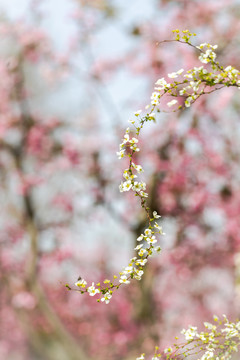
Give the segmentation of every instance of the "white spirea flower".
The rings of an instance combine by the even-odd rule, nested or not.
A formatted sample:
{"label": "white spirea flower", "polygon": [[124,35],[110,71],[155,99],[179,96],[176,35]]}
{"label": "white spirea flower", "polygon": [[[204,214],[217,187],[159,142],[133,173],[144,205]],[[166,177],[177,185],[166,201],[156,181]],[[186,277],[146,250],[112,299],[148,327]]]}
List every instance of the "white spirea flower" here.
{"label": "white spirea flower", "polygon": [[132,146],[130,148],[137,152],[141,151],[140,150],[136,145]]}
{"label": "white spirea flower", "polygon": [[144,237],[144,235],[142,233],[137,239],[137,241],[142,241]]}
{"label": "white spirea flower", "polygon": [[142,187],[142,184],[139,182],[134,182],[134,184],[132,188],[134,191],[141,191]]}
{"label": "white spirea flower", "polygon": [[144,273],[144,271],[143,270],[139,270],[135,268],[135,272],[138,276],[142,276]]}
{"label": "white spirea flower", "polygon": [[184,334],[186,340],[192,340],[196,337],[197,333],[197,327],[190,326],[187,330],[184,329],[180,332],[183,334]]}
{"label": "white spirea flower", "polygon": [[172,353],[173,349],[170,347],[165,349],[164,348],[164,353],[168,354],[171,353]]}
{"label": "white spirea flower", "polygon": [[161,251],[161,247],[159,246],[157,246],[157,248],[156,246],[154,250],[158,253],[162,252]]}
{"label": "white spirea flower", "polygon": [[153,217],[156,219],[160,218],[161,216],[157,214],[157,211],[153,211]]}
{"label": "white spirea flower", "polygon": [[75,284],[75,286],[82,287],[84,288],[87,284],[87,282],[83,279],[78,280]]}
{"label": "white spirea flower", "polygon": [[119,282],[121,283],[128,284],[131,282],[128,280],[126,275],[122,275],[120,278]]}
{"label": "white spirea flower", "polygon": [[122,181],[121,184],[119,186],[119,190],[120,192],[124,192],[124,188],[123,183]]}
{"label": "white spirea flower", "polygon": [[210,49],[207,49],[205,53],[201,53],[199,57],[199,59],[201,62],[206,64],[212,61],[215,61],[216,57],[216,53],[214,52]]}
{"label": "white spirea flower", "polygon": [[190,81],[190,86],[193,90],[195,92],[198,90],[201,83],[200,79],[199,81]]}
{"label": "white spirea flower", "polygon": [[112,297],[112,295],[108,292],[105,294],[104,295],[101,299],[101,301],[106,303],[107,305]]}
{"label": "white spirea flower", "polygon": [[195,47],[202,50],[204,47],[215,49],[219,48],[218,47],[218,45],[212,45],[208,43],[203,43],[198,46]]}
{"label": "white spirea flower", "polygon": [[131,257],[130,262],[136,262],[134,261],[138,258],[136,256],[132,258]]}
{"label": "white spirea flower", "polygon": [[132,184],[131,180],[126,180],[128,181],[122,182],[121,183],[119,186],[119,191],[122,192],[128,191],[132,188]]}
{"label": "white spirea flower", "polygon": [[198,46],[195,46],[199,49],[202,49],[209,44],[205,43],[203,43]]}
{"label": "white spirea flower", "polygon": [[150,244],[155,244],[157,241],[155,236],[150,236],[152,237],[147,237],[146,240],[150,246]]}
{"label": "white spirea flower", "polygon": [[124,135],[123,143],[125,144],[125,143],[129,142],[129,135],[127,134]]}
{"label": "white spirea flower", "polygon": [[138,143],[138,138],[137,140],[134,136],[130,141],[129,139],[129,143],[133,145],[134,144]]}
{"label": "white spirea flower", "polygon": [[144,230],[146,231],[144,232],[146,236],[150,236],[152,233],[151,229],[148,228]]}
{"label": "white spirea flower", "polygon": [[123,273],[124,275],[132,273],[134,270],[133,266],[127,266],[129,267],[125,267],[125,270],[124,268]]}
{"label": "white spirea flower", "polygon": [[163,78],[159,79],[158,79],[155,84],[163,88],[164,88],[168,85],[165,79]]}
{"label": "white spirea flower", "polygon": [[160,97],[159,93],[155,92],[153,92],[151,96],[151,103],[154,107],[155,106],[159,103],[159,99]]}
{"label": "white spirea flower", "polygon": [[142,191],[140,191],[140,195],[143,197],[147,198],[148,196],[148,194],[146,192]]}
{"label": "white spirea flower", "polygon": [[140,109],[134,113],[135,116],[139,116],[141,114],[142,110]]}
{"label": "white spirea flower", "polygon": [[139,282],[141,280],[141,276],[135,275],[134,274],[134,279],[138,280]]}
{"label": "white spirea flower", "polygon": [[92,286],[91,286],[86,290],[88,291],[90,296],[93,296],[97,294],[98,293],[100,293],[100,290],[95,288],[94,283],[93,281]]}
{"label": "white spirea flower", "polygon": [[144,171],[141,165],[136,165],[136,164],[132,162],[132,167],[139,173],[143,172]]}
{"label": "white spirea flower", "polygon": [[[213,360],[214,358],[214,353],[213,351],[209,351],[209,350],[205,352],[205,355],[204,353],[200,360]],[[228,357],[227,357],[226,360],[230,358]]]}
{"label": "white spirea flower", "polygon": [[132,124],[135,124],[135,120],[129,119],[128,122]]}
{"label": "white spirea flower", "polygon": [[154,113],[150,113],[149,115],[149,119],[154,120],[156,120],[156,114]]}
{"label": "white spirea flower", "polygon": [[166,104],[170,107],[171,107],[177,103],[178,103],[178,101],[174,99],[174,100],[171,101]]}
{"label": "white spirea flower", "polygon": [[134,249],[134,250],[138,250],[142,248],[143,244],[141,244],[137,245]]}
{"label": "white spirea flower", "polygon": [[167,77],[172,78],[177,78],[178,76],[176,72],[174,72],[167,75],[169,76]]}
{"label": "white spirea flower", "polygon": [[189,96],[185,101],[185,105],[186,107],[190,107],[191,103],[192,102],[196,99],[196,95],[191,95],[193,96]]}
{"label": "white spirea flower", "polygon": [[159,226],[160,225],[155,222],[154,227],[159,230],[158,231],[161,235],[165,235],[165,233],[163,233],[162,228],[163,227]]}
{"label": "white spirea flower", "polygon": [[168,77],[171,78],[176,78],[184,72],[184,69],[182,69],[178,70],[177,72],[175,72],[168,74]]}
{"label": "white spirea flower", "polygon": [[147,259],[139,259],[137,260],[136,261],[136,265],[139,265],[143,266],[147,263]]}
{"label": "white spirea flower", "polygon": [[137,177],[137,175],[130,174],[132,173],[128,170],[130,169],[126,169],[125,171],[124,169],[123,177],[127,180],[131,180]]}
{"label": "white spirea flower", "polygon": [[192,79],[193,77],[193,75],[191,74],[185,74],[184,77],[188,79]]}
{"label": "white spirea flower", "polygon": [[159,96],[160,96],[158,92],[153,92],[151,96],[151,100],[157,100],[158,102]]}
{"label": "white spirea flower", "polygon": [[116,153],[119,159],[123,158],[125,155],[125,150],[120,150],[120,151]]}
{"label": "white spirea flower", "polygon": [[145,255],[146,254],[146,250],[144,249],[140,249],[140,251],[138,253],[139,256],[141,257]]}
{"label": "white spirea flower", "polygon": [[204,322],[204,324],[205,328],[210,329],[214,329],[215,331],[216,327],[216,326],[208,322]]}

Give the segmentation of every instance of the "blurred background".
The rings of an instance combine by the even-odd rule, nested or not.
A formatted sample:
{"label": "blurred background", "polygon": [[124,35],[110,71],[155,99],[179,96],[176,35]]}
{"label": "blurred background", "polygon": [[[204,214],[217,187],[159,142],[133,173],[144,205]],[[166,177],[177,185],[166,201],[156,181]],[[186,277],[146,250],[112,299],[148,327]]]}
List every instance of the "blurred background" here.
{"label": "blurred background", "polygon": [[201,326],[202,321],[211,321],[213,315],[225,314],[233,320],[239,317],[240,253],[239,215],[240,211],[240,157],[239,92],[229,88],[199,99],[191,109],[172,114],[160,114],[157,123],[145,127],[140,140],[142,149],[136,161],[144,166],[143,180],[148,184],[148,206],[162,215],[161,223],[167,236],[161,238],[162,253],[149,262],[143,280],[121,288],[108,305],[96,303],[96,299],[65,290],[64,283],[73,284],[80,275],[90,283],[110,277],[126,266],[135,246],[135,240],[146,226],[145,218],[136,198],[131,194],[120,194],[118,187],[127,164],[117,159],[118,144],[135,111],[147,105],[156,80],[174,71],[201,65],[193,48],[175,43],[158,45],[160,41],[172,38],[171,29],[187,29],[197,33],[196,45],[202,42],[218,43],[217,56],[223,66],[232,65],[239,69],[240,47],[240,1],[235,0],[137,0],[128,1],[112,0],[34,0],[0,0],[0,265],[0,358],[12,360],[41,360],[134,359],[142,352],[152,354],[155,345],[162,347],[171,345],[181,329],[189,325]]}

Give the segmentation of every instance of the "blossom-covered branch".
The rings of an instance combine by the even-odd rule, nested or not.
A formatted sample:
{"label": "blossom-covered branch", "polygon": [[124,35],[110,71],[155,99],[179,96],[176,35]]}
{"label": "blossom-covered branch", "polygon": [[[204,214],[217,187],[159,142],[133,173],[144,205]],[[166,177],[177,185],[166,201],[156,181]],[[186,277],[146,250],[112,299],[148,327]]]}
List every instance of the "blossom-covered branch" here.
{"label": "blossom-covered branch", "polygon": [[112,280],[106,279],[101,283],[94,284],[87,286],[87,281],[81,278],[75,283],[76,288],[73,288],[66,284],[67,289],[81,292],[82,294],[87,293],[91,296],[100,294],[98,301],[109,303],[113,293],[123,284],[129,284],[132,279],[140,280],[144,273],[144,268],[149,258],[155,252],[159,253],[162,250],[158,243],[157,235],[163,235],[162,227],[155,221],[160,217],[155,210],[152,214],[147,204],[147,200],[148,194],[146,190],[146,183],[142,181],[137,181],[138,176],[144,171],[140,164],[135,164],[134,155],[140,151],[139,144],[139,135],[145,123],[149,122],[156,121],[157,113],[167,111],[164,107],[164,103],[163,99],[170,98],[167,102],[167,107],[171,108],[171,112],[175,112],[189,107],[198,99],[202,96],[208,94],[226,87],[235,87],[240,88],[240,72],[230,65],[224,68],[217,60],[217,55],[215,51],[218,46],[205,43],[198,45],[192,44],[191,39],[197,34],[191,34],[188,29],[181,32],[177,29],[172,31],[176,37],[172,40],[166,40],[162,42],[173,41],[186,44],[196,50],[199,54],[198,59],[202,65],[188,70],[181,69],[167,75],[170,81],[163,78],[156,80],[154,91],[151,96],[151,101],[145,108],[145,112],[139,110],[134,113],[134,118],[129,120],[131,127],[127,128],[117,153],[119,160],[126,157],[129,158],[129,167],[123,171],[123,180],[119,187],[120,192],[133,191],[135,196],[139,198],[141,206],[144,210],[148,221],[148,226],[138,238],[139,244],[134,249],[137,253],[135,257],[131,258],[128,265],[117,275],[114,275]]}
{"label": "blossom-covered branch", "polygon": [[[183,329],[181,333],[184,335],[185,339],[184,343],[179,343],[165,349],[161,352],[156,346],[155,350],[155,354],[152,360],[162,359],[167,360],[171,360],[183,358],[187,358],[188,356],[197,355],[199,360],[227,360],[231,359],[233,354],[237,352],[240,344],[240,321],[230,322],[224,314],[222,321],[216,316],[213,317],[215,323],[204,322],[205,331],[199,332],[196,326],[189,326],[188,330]],[[140,354],[142,355],[135,360],[145,360],[145,354]]]}

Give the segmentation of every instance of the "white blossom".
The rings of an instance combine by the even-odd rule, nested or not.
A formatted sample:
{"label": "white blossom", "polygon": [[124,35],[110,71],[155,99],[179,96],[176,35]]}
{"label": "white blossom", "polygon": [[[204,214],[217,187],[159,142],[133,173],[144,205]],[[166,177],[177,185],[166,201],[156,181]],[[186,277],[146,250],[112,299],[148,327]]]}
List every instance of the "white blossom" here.
{"label": "white blossom", "polygon": [[143,246],[143,244],[141,244],[137,245],[134,249],[134,250],[138,250],[142,248]]}
{"label": "white blossom", "polygon": [[147,259],[139,259],[137,260],[136,261],[136,265],[139,265],[143,266],[147,263]]}
{"label": "white blossom", "polygon": [[142,241],[144,237],[144,235],[142,233],[137,239],[137,241]]}
{"label": "white blossom", "polygon": [[139,116],[141,114],[142,110],[140,109],[134,113],[135,116]]}
{"label": "white blossom", "polygon": [[94,283],[93,281],[92,286],[91,286],[86,290],[88,291],[90,296],[93,296],[97,294],[98,293],[100,293],[100,290],[95,288]]}
{"label": "white blossom", "polygon": [[178,101],[174,99],[166,104],[170,107],[171,107],[176,104],[178,103]]}
{"label": "white blossom", "polygon": [[112,297],[112,295],[108,292],[105,294],[104,295],[101,299],[101,301],[106,303],[107,305]]}
{"label": "white blossom", "polygon": [[145,255],[146,254],[146,250],[144,249],[140,249],[140,251],[138,253],[139,256],[141,257]]}
{"label": "white blossom", "polygon": [[119,150],[121,151],[117,152],[117,155],[119,159],[123,158],[125,155],[125,150]]}
{"label": "white blossom", "polygon": [[76,283],[75,281],[75,286],[79,287],[83,287],[84,288],[87,284],[87,282],[83,279],[78,280]]}
{"label": "white blossom", "polygon": [[146,236],[150,236],[152,233],[151,229],[147,228],[147,230],[146,228],[144,232]]}
{"label": "white blossom", "polygon": [[153,217],[156,219],[160,218],[161,216],[156,213],[158,212],[154,211],[153,212]]}
{"label": "white blossom", "polygon": [[127,277],[126,275],[122,275],[120,278],[119,282],[122,283],[127,284],[131,283],[130,282]]}
{"label": "white blossom", "polygon": [[168,77],[171,78],[176,78],[185,71],[183,70],[185,69],[181,69],[179,70],[176,72],[175,72],[168,74]]}

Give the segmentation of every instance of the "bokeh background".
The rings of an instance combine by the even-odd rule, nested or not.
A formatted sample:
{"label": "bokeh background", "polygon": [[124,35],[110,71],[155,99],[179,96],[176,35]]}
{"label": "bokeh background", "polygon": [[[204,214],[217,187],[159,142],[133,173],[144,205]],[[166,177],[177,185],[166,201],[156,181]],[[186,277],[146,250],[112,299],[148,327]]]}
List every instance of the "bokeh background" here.
{"label": "bokeh background", "polygon": [[239,214],[240,210],[240,159],[239,90],[228,89],[200,98],[191,109],[171,114],[159,114],[157,122],[146,127],[141,137],[141,150],[136,159],[145,169],[143,179],[148,185],[148,206],[162,215],[161,223],[166,234],[161,240],[162,253],[149,262],[143,280],[121,288],[108,305],[96,303],[96,299],[65,290],[64,283],[74,284],[79,275],[90,283],[110,277],[124,266],[133,255],[136,238],[146,226],[144,215],[135,197],[130,194],[120,194],[118,188],[126,163],[117,159],[118,144],[135,111],[148,103],[155,81],[173,71],[201,65],[194,50],[181,44],[158,44],[163,40],[172,38],[171,29],[187,29],[197,33],[196,44],[203,42],[218,44],[217,55],[222,66],[232,65],[239,69],[240,47],[240,1],[228,0],[133,0],[129,1],[107,0],[47,0],[38,1],[0,0],[0,33],[0,305],[0,358],[12,360],[41,360],[134,359],[142,352],[153,354],[155,345],[162,347],[171,345],[181,329],[189,325],[201,326],[202,321],[210,321],[213,315],[226,314],[232,321],[239,316],[240,252]]}

